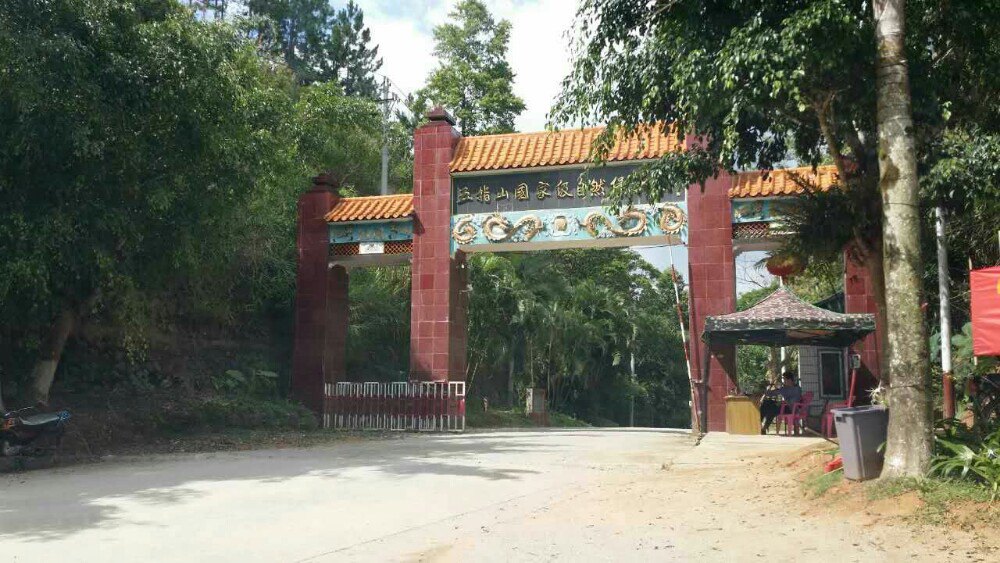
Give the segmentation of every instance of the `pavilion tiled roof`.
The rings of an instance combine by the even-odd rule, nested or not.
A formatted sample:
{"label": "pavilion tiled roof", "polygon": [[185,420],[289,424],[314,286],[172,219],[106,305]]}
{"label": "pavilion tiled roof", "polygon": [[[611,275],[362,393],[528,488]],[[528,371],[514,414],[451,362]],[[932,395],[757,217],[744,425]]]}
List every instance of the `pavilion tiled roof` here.
{"label": "pavilion tiled roof", "polygon": [[[449,169],[453,173],[581,164],[591,161],[591,147],[594,140],[604,131],[604,127],[528,133],[519,133],[466,137],[459,140]],[[641,128],[633,135],[619,134],[607,157],[608,162],[650,159],[658,158],[670,152],[683,149],[683,143],[672,127],[649,126]]]}
{"label": "pavilion tiled roof", "polygon": [[411,216],[413,212],[413,203],[412,194],[394,194],[383,196],[349,197],[340,199],[324,217],[327,222],[341,222],[397,219]]}
{"label": "pavilion tiled roof", "polygon": [[703,340],[735,343],[783,345],[810,344],[823,344],[845,346],[875,330],[875,316],[868,314],[842,314],[817,307],[801,300],[783,286],[751,308],[744,311],[723,315],[706,317]]}
{"label": "pavilion tiled roof", "polygon": [[839,177],[835,165],[827,165],[814,168],[810,166],[766,171],[760,171],[740,172],[734,179],[733,186],[729,191],[729,197],[733,199],[744,198],[793,196],[805,193],[803,184],[821,192],[826,192],[838,183]]}

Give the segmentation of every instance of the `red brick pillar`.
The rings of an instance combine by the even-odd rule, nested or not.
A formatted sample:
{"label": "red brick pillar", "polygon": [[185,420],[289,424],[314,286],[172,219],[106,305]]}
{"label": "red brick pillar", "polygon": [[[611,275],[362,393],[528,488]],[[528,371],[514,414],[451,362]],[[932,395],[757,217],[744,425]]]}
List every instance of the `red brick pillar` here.
{"label": "red brick pillar", "polygon": [[465,262],[461,255],[451,258],[450,222],[452,213],[450,163],[460,135],[454,127],[455,120],[441,108],[436,108],[427,115],[429,121],[416,130],[414,136],[414,182],[413,187],[414,227],[412,263],[410,374],[412,379],[433,381],[464,380],[466,369],[466,285]]}
{"label": "red brick pillar", "polygon": [[298,204],[298,223],[297,246],[298,254],[296,294],[294,316],[294,344],[291,385],[291,395],[317,414],[323,413],[324,383],[343,376],[347,325],[347,273],[342,267],[328,269],[329,234],[325,216],[340,197],[326,174],[314,178],[314,188],[300,196]]}
{"label": "red brick pillar", "polygon": [[[732,177],[724,173],[707,181],[703,190],[699,185],[690,185],[687,194],[689,228],[688,249],[689,273],[689,303],[692,374],[695,379],[701,379],[704,344],[701,339],[705,317],[736,312],[735,267],[732,240],[732,225],[731,208],[728,192],[732,184]],[[725,398],[735,386],[735,346],[714,347],[709,372],[708,414],[708,431],[725,431]],[[696,402],[692,409],[693,418],[699,406]]]}
{"label": "red brick pillar", "polygon": [[[845,250],[844,259],[845,265],[844,298],[845,313],[869,313],[875,315],[878,323],[878,307],[868,269],[859,263]],[[858,372],[858,378],[856,388],[856,397],[864,403],[868,401],[867,391],[877,386],[880,375],[880,358],[877,334],[872,333],[852,346],[852,352],[860,354],[862,365]]]}
{"label": "red brick pillar", "polygon": [[346,380],[346,355],[347,337],[349,326],[349,274],[346,268],[340,265],[327,269],[327,277],[325,342],[323,372],[325,383],[333,383]]}

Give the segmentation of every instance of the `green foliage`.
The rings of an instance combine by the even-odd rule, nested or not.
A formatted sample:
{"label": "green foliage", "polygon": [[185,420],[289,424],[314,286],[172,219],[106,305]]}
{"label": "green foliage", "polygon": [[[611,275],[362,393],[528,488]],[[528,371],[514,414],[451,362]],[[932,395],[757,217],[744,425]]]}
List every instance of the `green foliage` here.
{"label": "green foliage", "polygon": [[[287,148],[291,108],[286,79],[258,59],[255,49],[226,24],[197,22],[171,2],[91,2],[68,0],[20,1],[0,7],[0,57],[4,79],[0,86],[0,250],[9,262],[0,275],[0,320],[22,326],[48,322],[59,308],[97,296],[104,309],[126,310],[123,300],[153,291],[170,291],[190,298],[181,302],[210,313],[227,299],[210,299],[240,285],[239,277],[220,285],[244,241],[240,229],[249,223],[248,212],[264,202],[289,197],[286,186],[277,197],[274,186],[287,181],[295,166]],[[251,270],[261,264],[252,260],[244,263]]]}
{"label": "green foliage", "polygon": [[381,142],[381,116],[375,103],[361,98],[345,96],[338,85],[331,83],[323,83],[304,88],[296,105],[298,142],[302,157],[308,169],[329,172],[347,194],[366,195],[377,193]]}
{"label": "green foliage", "polygon": [[478,0],[461,0],[449,15],[450,21],[434,28],[435,52],[440,64],[430,75],[425,86],[408,103],[413,114],[419,120],[432,105],[442,105],[457,117],[461,131],[466,136],[510,132],[514,130],[514,120],[525,108],[524,102],[512,92],[514,73],[506,59],[511,25],[507,20],[495,21],[484,4]]}
{"label": "green foliage", "polygon": [[[199,21],[174,2],[163,0],[19,0],[0,6],[0,251],[0,372],[7,394],[21,389],[53,320],[64,307],[86,309],[70,343],[71,364],[61,364],[60,373],[72,376],[64,388],[125,386],[140,391],[176,386],[210,388],[214,375],[221,388],[240,387],[234,377],[219,379],[224,367],[181,373],[159,361],[189,335],[225,341],[227,331],[265,340],[277,356],[288,357],[296,259],[295,242],[296,199],[316,172],[330,169],[351,195],[377,192],[381,121],[374,102],[346,95],[337,82],[295,87],[292,73],[282,64],[261,56],[257,43],[224,21]],[[390,131],[393,182],[407,190],[412,178],[409,135],[397,124]]]}
{"label": "green foliage", "polygon": [[294,73],[299,84],[326,82],[338,84],[348,96],[362,96],[372,99],[378,97],[374,73],[382,66],[382,59],[378,57],[378,47],[371,46],[370,30],[364,25],[363,12],[352,0],[338,11],[326,0],[247,0],[246,8],[254,23],[251,35],[264,51],[279,54]]}
{"label": "green foliage", "polygon": [[955,477],[980,483],[990,491],[990,499],[995,501],[1000,494],[1000,427],[987,430],[968,428],[958,420],[944,421],[942,434],[935,438],[936,451],[930,467],[931,474],[947,477]]}
{"label": "green foliage", "polygon": [[[630,399],[635,398],[637,425],[684,427],[688,424],[689,387],[674,305],[673,285],[669,274],[654,270],[634,252],[614,250],[581,250],[512,255],[476,255],[470,260],[469,371],[470,393],[491,398],[491,404],[518,403],[525,387],[540,386],[547,388],[551,408],[587,420],[609,419],[627,425]],[[633,381],[629,368],[634,353],[636,377]]]}
{"label": "green foliage", "polygon": [[272,371],[264,370],[252,370],[247,374],[239,370],[229,369],[218,375],[212,377],[212,383],[216,390],[236,395],[276,396],[278,374]]}
{"label": "green foliage", "polygon": [[[953,279],[959,281],[958,289],[964,287],[961,282],[967,280],[968,259],[976,265],[1000,264],[997,241],[997,227],[1000,221],[1000,132],[978,125],[967,128],[949,128],[935,144],[926,159],[928,168],[922,179],[922,195],[925,201],[942,203],[947,213],[947,239],[953,257],[949,269]],[[962,291],[952,291],[959,301],[952,305],[953,310],[967,304]],[[927,275],[929,281],[936,282],[936,275]]]}
{"label": "green foliage", "polygon": [[[666,195],[683,193],[693,181],[702,182],[717,173],[717,166],[710,153],[698,147],[689,150],[670,153],[655,161],[641,164],[636,172],[618,179],[610,184],[607,200],[610,207],[627,206],[635,202],[640,195],[644,195],[650,201],[662,201]],[[614,128],[608,128],[598,141],[598,145],[609,142],[613,137]],[[595,154],[595,159],[600,163],[605,153],[599,149]]]}
{"label": "green foliage", "polygon": [[[875,123],[875,42],[871,3],[856,0],[732,1],[709,3],[685,0],[650,5],[629,0],[585,0],[581,5],[573,31],[573,66],[551,117],[556,124],[608,122],[607,141],[617,128],[629,130],[644,122],[676,123],[680,132],[701,134],[706,155],[696,154],[685,162],[672,154],[664,157],[660,177],[650,165],[618,188],[616,199],[623,202],[645,194],[657,194],[705,180],[713,170],[780,167],[791,160],[803,164],[836,164],[843,189],[821,193],[805,179],[799,179],[807,191],[788,212],[786,250],[825,261],[841,254],[847,242],[855,245],[861,261],[881,262],[881,220]],[[979,264],[995,263],[995,225],[999,219],[997,178],[1000,81],[1000,38],[993,32],[1000,24],[1000,11],[994,1],[952,3],[918,0],[906,2],[906,40],[918,154],[928,203],[944,202],[956,220],[949,234],[953,257],[973,254]],[[953,270],[957,282],[965,278],[957,258]]]}
{"label": "green foliage", "polygon": [[[962,328],[961,332],[953,335],[951,340],[953,365],[953,376],[957,382],[963,382],[973,377],[994,373],[998,364],[997,357],[982,357],[977,359],[973,353],[972,327],[971,323],[966,323]],[[931,357],[935,359],[940,357],[940,333],[937,333],[930,338]]]}
{"label": "green foliage", "polygon": [[406,267],[353,269],[350,281],[350,321],[348,343],[347,373],[350,379],[356,381],[404,381],[408,379],[409,365],[410,295],[410,270]]}
{"label": "green foliage", "polygon": [[[768,376],[771,350],[765,346],[737,346],[737,375],[739,388],[745,392],[762,392],[768,384]],[[777,289],[777,284],[775,283],[770,286],[756,289],[746,292],[739,296],[737,300],[737,311],[744,311],[754,306]]]}

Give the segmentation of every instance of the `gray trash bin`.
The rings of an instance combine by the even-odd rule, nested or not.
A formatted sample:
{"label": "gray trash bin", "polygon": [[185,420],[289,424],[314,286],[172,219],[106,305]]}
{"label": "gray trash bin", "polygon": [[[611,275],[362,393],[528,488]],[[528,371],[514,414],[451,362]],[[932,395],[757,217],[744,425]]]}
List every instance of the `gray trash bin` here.
{"label": "gray trash bin", "polygon": [[885,406],[878,405],[833,409],[833,414],[839,441],[845,477],[854,480],[866,480],[878,477],[884,460],[884,444],[887,438],[888,410]]}

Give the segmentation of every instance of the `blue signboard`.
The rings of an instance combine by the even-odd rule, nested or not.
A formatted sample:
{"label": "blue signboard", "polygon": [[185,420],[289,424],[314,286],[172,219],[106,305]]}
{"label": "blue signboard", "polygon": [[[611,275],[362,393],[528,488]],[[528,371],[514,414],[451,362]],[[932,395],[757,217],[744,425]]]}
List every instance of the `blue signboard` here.
{"label": "blue signboard", "polygon": [[407,218],[403,220],[379,221],[374,221],[362,223],[329,223],[329,236],[331,244],[363,242],[384,242],[410,240],[413,238],[413,230],[412,219]]}

